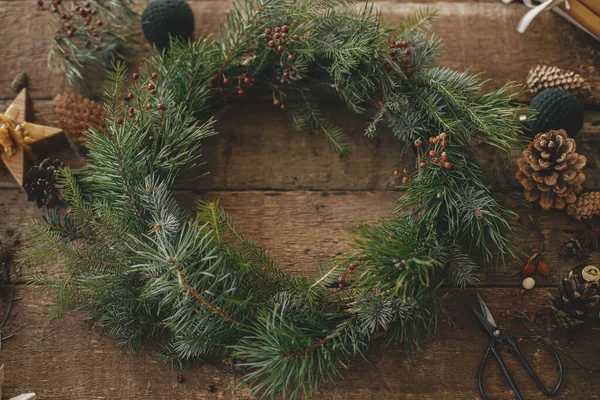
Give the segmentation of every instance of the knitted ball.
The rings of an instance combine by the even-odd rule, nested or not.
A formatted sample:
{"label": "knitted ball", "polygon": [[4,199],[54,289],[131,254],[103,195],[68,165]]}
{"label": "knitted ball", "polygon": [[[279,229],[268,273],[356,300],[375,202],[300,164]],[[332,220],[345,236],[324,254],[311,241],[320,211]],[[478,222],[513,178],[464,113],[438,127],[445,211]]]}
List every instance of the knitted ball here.
{"label": "knitted ball", "polygon": [[191,37],[194,31],[194,16],[190,7],[185,0],[152,0],[145,9],[142,16],[142,28],[146,39],[157,47],[161,49],[169,47],[169,35],[172,37],[179,37],[187,40]]}
{"label": "knitted ball", "polygon": [[551,130],[555,130],[562,129],[566,130],[570,137],[575,137],[583,125],[584,110],[582,105],[578,99],[568,91],[558,88],[548,88],[540,92],[532,101],[529,108],[535,110],[539,113],[529,123],[532,136],[538,133],[547,132]]}

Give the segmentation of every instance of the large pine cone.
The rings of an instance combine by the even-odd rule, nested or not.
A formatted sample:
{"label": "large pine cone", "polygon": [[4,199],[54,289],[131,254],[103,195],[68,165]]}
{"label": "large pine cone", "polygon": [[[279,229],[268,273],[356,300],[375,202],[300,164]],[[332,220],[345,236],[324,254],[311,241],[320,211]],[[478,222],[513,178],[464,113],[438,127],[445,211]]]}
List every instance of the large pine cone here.
{"label": "large pine cone", "polygon": [[98,129],[103,129],[105,114],[101,104],[85,97],[77,92],[66,92],[57,95],[53,101],[54,111],[60,126],[63,130],[73,150],[79,154],[84,154],[86,150],[85,147],[87,139],[85,133],[89,128]]}
{"label": "large pine cone", "polygon": [[598,307],[600,300],[598,281],[594,278],[598,276],[598,269],[593,266],[578,266],[571,271],[568,277],[563,279],[557,286],[558,292],[551,296],[552,308],[556,315],[557,322],[561,325],[567,328],[573,327],[585,322],[586,316],[590,314],[596,314],[596,312],[590,312]]}
{"label": "large pine cone", "polygon": [[576,153],[576,144],[574,139],[568,137],[567,133],[562,129],[557,131],[553,130],[546,133],[540,133],[536,135],[533,141],[523,153],[518,162],[519,171],[516,173],[516,177],[525,189],[525,196],[530,202],[538,201],[541,207],[546,210],[554,208],[563,209],[568,204],[576,203],[577,196],[583,189],[582,185],[586,177],[582,170],[586,164],[586,158]]}
{"label": "large pine cone", "polygon": [[58,184],[59,169],[65,166],[60,160],[51,160],[47,157],[38,165],[31,167],[25,181],[24,188],[28,195],[28,201],[35,201],[38,207],[45,206],[49,208],[57,206],[63,198],[62,191]]}

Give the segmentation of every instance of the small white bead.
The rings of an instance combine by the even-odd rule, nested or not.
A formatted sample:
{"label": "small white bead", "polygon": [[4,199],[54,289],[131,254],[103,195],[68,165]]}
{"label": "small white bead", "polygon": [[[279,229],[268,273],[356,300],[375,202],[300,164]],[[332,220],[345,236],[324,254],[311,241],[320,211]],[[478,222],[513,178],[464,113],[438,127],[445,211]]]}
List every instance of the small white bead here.
{"label": "small white bead", "polygon": [[528,290],[532,289],[535,285],[536,282],[535,281],[532,277],[527,277],[522,281],[522,285],[524,289]]}

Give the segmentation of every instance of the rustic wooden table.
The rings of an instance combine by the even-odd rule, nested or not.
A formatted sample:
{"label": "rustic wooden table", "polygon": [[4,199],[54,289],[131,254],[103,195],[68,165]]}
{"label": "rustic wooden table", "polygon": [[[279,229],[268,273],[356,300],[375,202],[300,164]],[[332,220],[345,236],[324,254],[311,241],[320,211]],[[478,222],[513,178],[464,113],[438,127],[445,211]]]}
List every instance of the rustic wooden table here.
{"label": "rustic wooden table", "polygon": [[[293,132],[285,116],[266,104],[250,104],[220,116],[219,135],[205,143],[208,175],[180,187],[178,197],[191,207],[197,199],[219,199],[251,239],[266,247],[281,266],[292,272],[311,275],[323,259],[345,249],[345,240],[358,215],[370,221],[392,212],[398,192],[392,171],[413,164],[413,160],[400,157],[400,147],[389,134],[370,141],[361,134],[366,118],[351,115],[338,105],[330,107],[330,116],[348,132],[355,153],[342,162],[330,152],[322,138]],[[248,389],[236,387],[236,378],[217,366],[200,366],[184,372],[185,384],[175,383],[176,373],[158,362],[151,347],[135,355],[121,355],[109,334],[81,321],[81,315],[73,311],[61,320],[48,319],[48,301],[37,288],[25,284],[34,273],[58,273],[57,267],[49,266],[43,271],[21,271],[15,294],[23,299],[15,303],[4,333],[16,335],[2,343],[0,363],[6,363],[5,397],[32,390],[42,399],[175,399],[250,398]],[[471,67],[474,72],[487,71],[488,87],[498,87],[510,80],[524,82],[528,69],[539,62],[574,69],[594,84],[599,84],[600,44],[551,12],[540,16],[523,37],[514,30],[525,9],[521,3],[507,6],[496,0],[443,0],[431,5],[424,0],[405,1],[376,1],[388,22],[398,21],[421,6],[434,5],[441,17],[433,29],[447,45],[442,64],[459,69]],[[401,347],[374,345],[368,354],[370,363],[356,359],[344,378],[321,389],[319,399],[477,399],[476,371],[488,339],[472,315],[466,300],[474,301],[475,290],[471,289],[453,293],[447,304],[454,325],[441,323],[435,337],[424,346],[411,367]],[[2,50],[2,72],[0,76],[0,109],[14,98],[10,83],[15,74],[25,70],[30,76],[30,93],[36,107],[36,122],[55,124],[50,98],[67,87],[60,73],[48,71],[45,59],[53,31],[45,13],[37,12],[34,0],[4,0],[0,2]],[[552,274],[538,280],[538,286],[523,297],[511,295],[520,288],[519,265],[499,266],[479,290],[496,316],[507,310],[511,316],[499,321],[502,326],[525,334],[532,326],[516,316],[519,309],[531,316],[548,306],[547,292],[576,262],[558,259],[557,251],[579,226],[561,213],[519,209],[528,226],[519,230],[521,249],[527,253],[543,244]],[[557,399],[600,399],[600,377],[597,366],[600,353],[600,331],[589,326],[574,333],[555,331],[551,336],[566,365],[566,381]],[[7,175],[0,179],[0,239],[21,234],[26,219],[38,217],[38,211]],[[216,31],[231,1],[188,0],[195,12],[198,35]],[[588,122],[578,140],[580,151],[588,157],[588,189],[600,189],[598,146],[600,130]],[[487,379],[488,393],[495,399],[515,399],[494,363]],[[539,374],[551,382],[557,374],[545,353],[529,354]],[[527,399],[543,398],[524,371],[515,373],[516,381]],[[508,174],[493,165],[490,157],[482,159],[496,175]],[[5,312],[10,289],[4,287],[0,309]],[[591,110],[600,97],[598,91],[586,102]],[[217,385],[216,393],[207,393],[207,384]],[[600,254],[591,254],[593,262],[600,262]],[[59,155],[74,160],[66,149]],[[536,325],[545,330],[544,317]],[[518,372],[520,365],[509,363]]]}

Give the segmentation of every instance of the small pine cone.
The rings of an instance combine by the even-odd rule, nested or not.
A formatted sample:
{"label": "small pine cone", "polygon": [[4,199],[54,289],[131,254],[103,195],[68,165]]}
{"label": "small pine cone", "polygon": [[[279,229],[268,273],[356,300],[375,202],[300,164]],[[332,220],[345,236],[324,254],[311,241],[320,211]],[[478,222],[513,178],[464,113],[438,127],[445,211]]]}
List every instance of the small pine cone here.
{"label": "small pine cone", "polygon": [[58,205],[63,198],[62,191],[58,183],[59,173],[59,169],[65,166],[60,160],[53,160],[46,158],[41,163],[30,168],[23,187],[28,195],[28,201],[35,201],[38,207],[47,206],[45,207],[52,208]]}
{"label": "small pine cone", "polygon": [[567,208],[568,215],[575,219],[580,220],[585,219],[589,219],[595,216],[600,216],[600,192],[588,192],[580,195],[577,200],[574,204],[570,204]]}
{"label": "small pine cone", "polygon": [[523,151],[522,156],[517,162],[519,170],[516,174],[516,177],[525,189],[525,196],[529,201],[538,202],[543,209],[564,209],[567,204],[571,204],[577,202],[577,196],[583,189],[582,185],[586,178],[582,170],[588,160],[583,156],[576,153],[576,144],[574,139],[568,137],[567,133],[562,129],[537,134],[526,150]]}
{"label": "small pine cone", "polygon": [[576,94],[582,90],[588,88],[588,86],[585,82],[584,78],[572,71],[558,68],[553,66],[543,65],[538,65],[535,67],[530,69],[526,82],[532,94],[536,94],[537,92],[546,88],[562,88]]}
{"label": "small pine cone", "polygon": [[557,292],[551,295],[552,310],[554,311],[558,323],[566,328],[574,327],[585,322],[586,315],[597,314],[597,309],[600,303],[599,286],[599,282],[597,279],[599,271],[595,266],[587,266],[581,265],[574,268],[567,277],[557,284]]}
{"label": "small pine cone", "polygon": [[86,138],[85,133],[89,128],[98,129],[103,129],[105,114],[101,104],[89,99],[78,93],[74,92],[67,92],[58,95],[53,99],[54,111],[60,126],[65,133],[72,147],[75,152],[81,154],[85,153]]}

